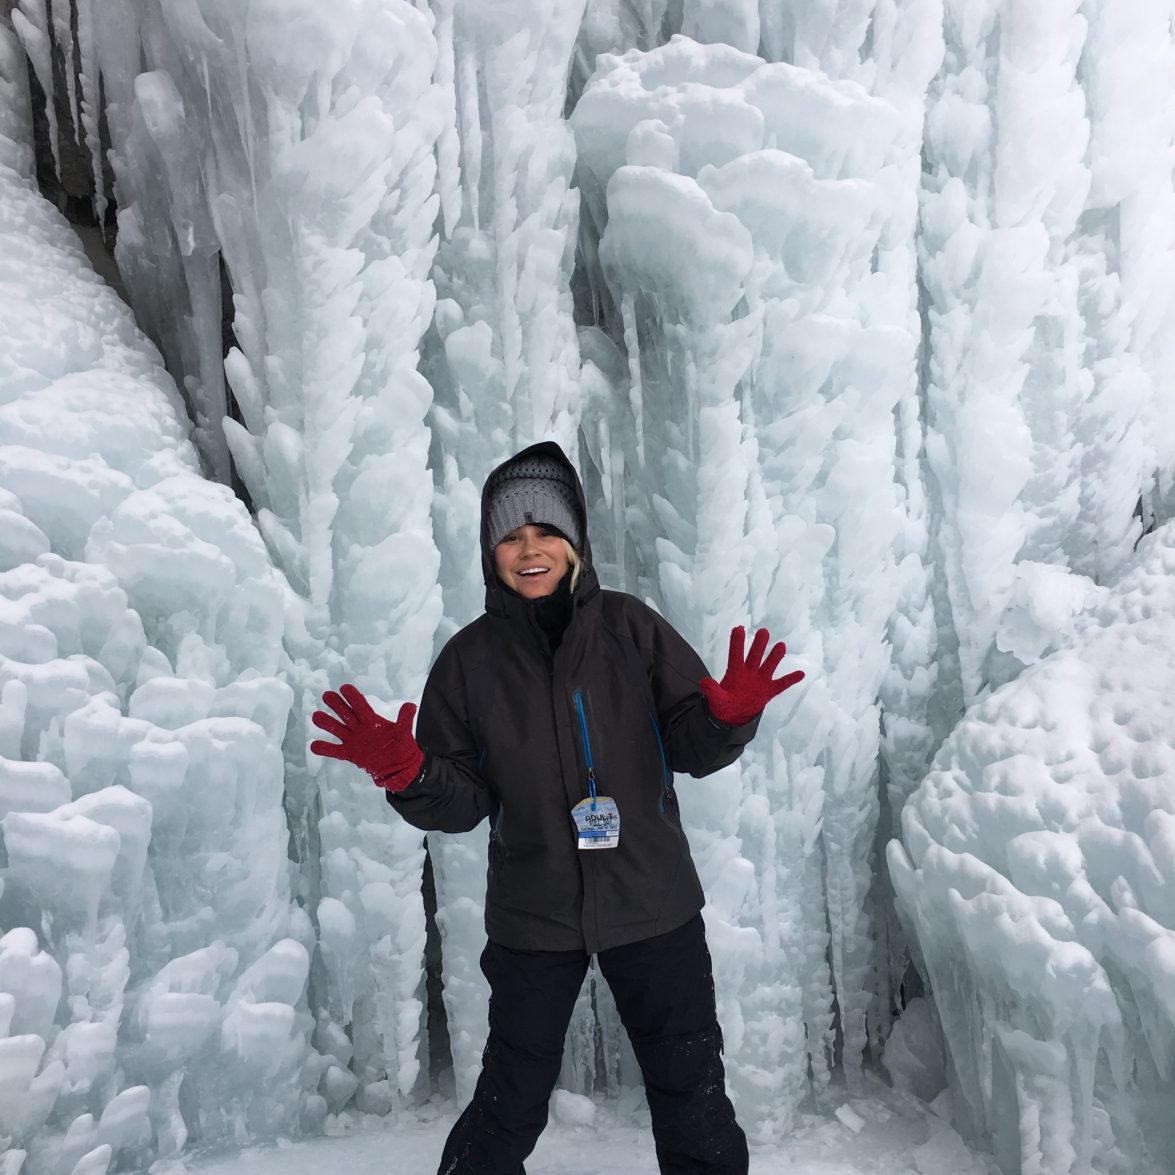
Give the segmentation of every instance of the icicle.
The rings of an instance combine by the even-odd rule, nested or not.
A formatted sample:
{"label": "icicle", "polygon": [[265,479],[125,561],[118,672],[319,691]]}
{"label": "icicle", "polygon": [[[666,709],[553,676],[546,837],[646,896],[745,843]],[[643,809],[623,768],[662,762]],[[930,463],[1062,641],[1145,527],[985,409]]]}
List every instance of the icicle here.
{"label": "icicle", "polygon": [[46,0],[18,0],[18,6],[12,10],[11,16],[13,27],[32,65],[36,77],[45,96],[45,113],[49,129],[49,139],[56,175],[60,180],[61,164],[59,131],[55,103],[55,90],[53,82],[51,47],[46,6]]}
{"label": "icicle", "polygon": [[0,21],[0,165],[12,168],[16,175],[31,178],[34,172],[32,118],[26,61],[16,37],[9,26]]}
{"label": "icicle", "polygon": [[455,90],[457,102],[459,139],[461,145],[460,172],[464,189],[464,206],[475,234],[481,231],[481,216],[482,126],[479,111],[476,59],[467,52],[456,52]]}
{"label": "icicle", "polygon": [[66,93],[65,102],[69,115],[74,141],[81,147],[84,143],[84,131],[82,125],[77,80],[75,73],[75,44],[71,21],[73,1],[63,2],[58,0],[51,5],[53,40],[62,59]]}
{"label": "icicle", "polygon": [[438,180],[445,234],[451,237],[456,230],[461,214],[462,187],[461,142],[457,124],[457,95],[455,73],[454,18],[454,0],[433,0],[431,9],[437,48],[437,62],[434,79],[444,106],[444,121],[437,148]]}
{"label": "icicle", "polygon": [[629,398],[633,413],[637,466],[642,472],[646,465],[645,444],[644,401],[641,376],[641,353],[635,311],[635,293],[631,290],[625,290],[621,297],[621,313],[630,379]]}
{"label": "icicle", "polygon": [[103,160],[101,147],[99,123],[100,68],[93,13],[93,0],[75,0],[77,17],[77,40],[80,63],[80,120],[79,136],[90,164],[94,198],[95,219],[100,226],[104,225],[107,206]]}

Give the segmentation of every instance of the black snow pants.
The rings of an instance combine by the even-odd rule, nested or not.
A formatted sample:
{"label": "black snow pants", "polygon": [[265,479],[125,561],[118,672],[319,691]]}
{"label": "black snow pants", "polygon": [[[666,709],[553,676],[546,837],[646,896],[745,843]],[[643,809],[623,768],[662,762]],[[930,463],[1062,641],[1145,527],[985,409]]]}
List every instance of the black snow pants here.
{"label": "black snow pants", "polygon": [[[599,952],[598,965],[609,985],[643,1074],[660,1172],[664,1175],[747,1175],[748,1147],[725,1090],[712,970],[700,914],[676,930],[643,941]],[[520,951],[489,942],[480,962],[490,985],[489,1035],[474,1096],[452,1129],[442,1155],[438,1175],[525,1175],[523,1164],[547,1123],[548,1103],[560,1070],[564,1041],[573,1008],[590,960],[583,951]]]}

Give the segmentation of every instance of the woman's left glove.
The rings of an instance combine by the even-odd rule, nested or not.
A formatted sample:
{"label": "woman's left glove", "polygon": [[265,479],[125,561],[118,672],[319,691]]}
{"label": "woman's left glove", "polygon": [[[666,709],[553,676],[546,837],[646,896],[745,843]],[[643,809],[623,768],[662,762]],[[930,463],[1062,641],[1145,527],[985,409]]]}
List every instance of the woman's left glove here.
{"label": "woman's left glove", "polygon": [[757,717],[770,700],[803,679],[804,671],[794,671],[777,680],[772,676],[786,652],[785,643],[776,643],[764,661],[763,656],[771,637],[767,629],[757,630],[749,651],[744,658],[745,630],[741,625],[731,631],[728,664],[721,683],[708,676],[698,683],[714,719],[732,726],[740,726]]}
{"label": "woman's left glove", "polygon": [[353,685],[343,684],[338,693],[331,691],[324,693],[322,701],[338,718],[318,709],[311,717],[312,724],[340,739],[338,743],[316,740],[309,746],[312,753],[348,762],[366,771],[377,785],[392,793],[402,792],[418,776],[424,756],[412,733],[412,724],[417,705],[408,701],[401,706],[397,719],[393,722],[375,712],[361,691]]}

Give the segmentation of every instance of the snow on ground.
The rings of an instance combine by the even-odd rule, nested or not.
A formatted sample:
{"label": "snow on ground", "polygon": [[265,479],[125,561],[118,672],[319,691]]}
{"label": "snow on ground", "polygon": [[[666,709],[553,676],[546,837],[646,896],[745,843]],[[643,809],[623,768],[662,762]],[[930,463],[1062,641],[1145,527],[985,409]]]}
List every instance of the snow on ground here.
{"label": "snow on ground", "polygon": [[[969,1151],[957,1134],[918,1100],[868,1079],[860,1098],[834,1091],[820,1109],[810,1106],[798,1113],[793,1131],[783,1143],[752,1147],[750,1175],[994,1175],[988,1158]],[[457,1112],[451,1101],[429,1104],[416,1119],[391,1127],[374,1117],[356,1119],[335,1136],[296,1142],[282,1139],[275,1146],[195,1156],[156,1175],[317,1175],[324,1170],[345,1171],[350,1175],[425,1175],[435,1170],[445,1136]],[[633,1110],[625,1098],[595,1108],[587,1099],[557,1090],[552,1106],[552,1121],[527,1164],[528,1175],[655,1175],[657,1167],[645,1106]]]}

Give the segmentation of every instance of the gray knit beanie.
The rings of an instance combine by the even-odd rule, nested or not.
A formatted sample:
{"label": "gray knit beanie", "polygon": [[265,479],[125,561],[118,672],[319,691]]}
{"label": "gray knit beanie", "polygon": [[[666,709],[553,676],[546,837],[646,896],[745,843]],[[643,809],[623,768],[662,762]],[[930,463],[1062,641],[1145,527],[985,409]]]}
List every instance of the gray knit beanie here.
{"label": "gray knit beanie", "polygon": [[577,497],[571,473],[562,463],[548,457],[538,456],[509,464],[499,472],[489,490],[488,525],[489,542],[492,550],[510,531],[524,524],[547,525],[561,532],[577,550],[581,548],[582,532]]}

